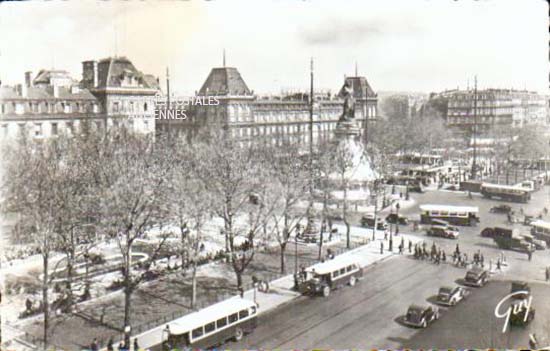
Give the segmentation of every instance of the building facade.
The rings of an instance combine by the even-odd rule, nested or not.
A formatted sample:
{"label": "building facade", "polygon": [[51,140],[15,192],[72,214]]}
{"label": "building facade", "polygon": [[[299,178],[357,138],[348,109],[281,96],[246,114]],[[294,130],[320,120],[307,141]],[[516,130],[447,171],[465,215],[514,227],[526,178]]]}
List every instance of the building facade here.
{"label": "building facade", "polygon": [[[206,80],[194,98],[204,102],[212,97],[218,104],[189,105],[186,120],[156,120],[158,132],[176,131],[185,133],[191,138],[203,128],[213,124],[228,129],[231,136],[243,140],[265,140],[273,144],[278,144],[285,140],[301,143],[309,141],[310,115],[309,95],[305,93],[296,93],[287,95],[263,97],[256,95],[247,85],[237,69],[232,67],[221,67],[212,69]],[[342,113],[341,91],[336,97],[326,93],[314,95],[313,112],[313,141],[324,140],[330,138]],[[351,85],[356,103],[355,118],[362,127],[369,121],[375,121],[377,114],[377,95],[364,77],[347,77],[346,81]]]}
{"label": "building facade", "polygon": [[548,102],[546,97],[534,92],[517,90],[495,89],[478,90],[476,95],[473,90],[458,90],[446,92],[448,98],[447,125],[463,133],[473,133],[475,127],[480,135],[487,135],[496,126],[519,128],[528,125],[548,125]]}
{"label": "building facade", "polygon": [[88,123],[90,127],[99,129],[123,124],[136,131],[146,133],[154,131],[154,95],[159,91],[156,79],[142,74],[125,58],[110,58],[99,61],[83,61],[83,80],[79,82],[71,78],[68,72],[60,70],[41,70],[33,79],[32,72],[25,72],[25,82],[16,86],[0,86],[0,138],[15,138],[23,132],[35,138],[45,138],[77,132],[83,123]]}

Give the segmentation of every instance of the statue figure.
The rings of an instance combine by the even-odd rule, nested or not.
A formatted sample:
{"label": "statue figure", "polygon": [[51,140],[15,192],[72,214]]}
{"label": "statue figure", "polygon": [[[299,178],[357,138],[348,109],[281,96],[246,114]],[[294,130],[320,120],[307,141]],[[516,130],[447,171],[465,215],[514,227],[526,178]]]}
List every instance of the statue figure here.
{"label": "statue figure", "polygon": [[346,81],[343,89],[344,97],[343,112],[341,117],[340,117],[339,121],[349,121],[354,119],[355,115],[355,100],[353,96],[353,90],[350,81]]}

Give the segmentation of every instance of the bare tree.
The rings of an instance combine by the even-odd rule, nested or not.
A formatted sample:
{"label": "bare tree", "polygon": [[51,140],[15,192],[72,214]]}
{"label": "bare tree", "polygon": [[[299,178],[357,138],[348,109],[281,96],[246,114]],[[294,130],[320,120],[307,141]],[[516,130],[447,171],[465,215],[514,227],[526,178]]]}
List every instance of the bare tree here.
{"label": "bare tree", "polygon": [[301,201],[308,195],[309,189],[309,174],[307,162],[303,157],[297,157],[300,151],[298,146],[289,142],[284,141],[282,146],[267,148],[264,150],[267,162],[271,167],[272,176],[270,177],[272,185],[269,193],[274,209],[271,214],[270,218],[274,228],[274,232],[280,248],[280,263],[281,273],[286,273],[285,260],[285,251],[292,232],[295,232],[301,220],[305,217],[306,213],[304,209],[299,206]]}
{"label": "bare tree", "polygon": [[192,283],[191,309],[195,307],[197,291],[197,264],[203,248],[205,239],[202,231],[205,223],[211,216],[212,202],[203,182],[196,177],[201,164],[205,160],[195,157],[195,146],[189,144],[183,139],[178,139],[173,148],[173,167],[170,174],[170,180],[166,187],[168,192],[167,197],[171,204],[169,211],[171,220],[176,224],[179,230],[180,240],[177,250],[181,256],[181,268],[183,273],[191,263]]}
{"label": "bare tree", "polygon": [[351,245],[350,238],[350,224],[348,216],[348,192],[350,187],[350,183],[354,168],[354,155],[347,142],[340,142],[335,150],[334,159],[334,168],[339,180],[339,189],[343,191],[342,215],[343,221],[346,227],[346,247],[349,249]]}
{"label": "bare tree", "polygon": [[43,337],[44,348],[48,347],[48,335],[50,312],[49,295],[50,281],[50,261],[56,246],[56,233],[59,229],[59,225],[57,213],[62,210],[64,206],[60,193],[65,190],[60,186],[65,178],[67,169],[64,163],[64,153],[57,140],[39,141],[31,140],[24,132],[17,143],[6,148],[2,154],[4,170],[2,177],[2,212],[18,213],[20,219],[24,221],[28,230],[24,233],[38,250],[42,258],[42,303],[44,320]]}
{"label": "bare tree", "polygon": [[255,251],[255,239],[269,216],[271,208],[263,197],[267,183],[262,175],[266,168],[261,162],[260,149],[257,145],[238,141],[226,135],[225,131],[204,135],[202,143],[197,146],[196,157],[203,160],[197,170],[204,185],[210,193],[213,200],[213,209],[215,214],[224,220],[223,234],[225,239],[225,248],[228,261],[231,265],[236,276],[238,289],[242,288],[242,274],[253,259]]}
{"label": "bare tree", "polygon": [[122,129],[114,134],[108,134],[103,143],[104,150],[100,162],[101,170],[100,175],[101,187],[97,194],[100,202],[101,222],[101,229],[115,238],[122,257],[123,290],[125,298],[124,318],[125,338],[129,343],[129,334],[126,327],[130,326],[131,306],[131,299],[132,295],[144,279],[152,263],[156,259],[166,240],[166,235],[160,235],[147,261],[143,266],[145,272],[135,269],[133,259],[132,250],[137,241],[144,238],[147,231],[162,223],[167,213],[164,188],[171,165],[167,156],[171,152],[170,147],[163,147],[163,140],[154,141],[152,136],[134,134]]}

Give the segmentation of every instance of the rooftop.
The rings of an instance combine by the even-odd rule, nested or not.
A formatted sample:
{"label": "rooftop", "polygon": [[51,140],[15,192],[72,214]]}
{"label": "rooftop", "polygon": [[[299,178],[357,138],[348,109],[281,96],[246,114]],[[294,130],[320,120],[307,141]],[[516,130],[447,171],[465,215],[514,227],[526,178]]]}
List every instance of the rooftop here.
{"label": "rooftop", "polygon": [[199,91],[200,96],[208,95],[227,96],[227,95],[240,96],[251,96],[252,93],[241,76],[237,68],[231,67],[223,67],[219,68],[213,68],[210,73],[205,82]]}

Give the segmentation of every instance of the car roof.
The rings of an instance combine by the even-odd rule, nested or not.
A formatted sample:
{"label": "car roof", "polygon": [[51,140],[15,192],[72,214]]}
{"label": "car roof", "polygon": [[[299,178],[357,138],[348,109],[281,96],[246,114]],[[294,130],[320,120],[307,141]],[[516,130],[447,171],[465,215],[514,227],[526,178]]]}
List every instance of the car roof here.
{"label": "car roof", "polygon": [[432,306],[426,305],[412,304],[409,306],[409,310],[412,310],[423,311],[431,307]]}
{"label": "car roof", "polygon": [[469,272],[466,273],[474,273],[478,274],[484,272],[485,272],[485,270],[481,268],[478,267],[474,267],[467,271]]}
{"label": "car roof", "polygon": [[305,270],[311,273],[314,269],[316,274],[326,274],[353,264],[358,268],[360,267],[354,259],[347,257],[338,256],[333,259],[320,263],[318,263],[308,268]]}

